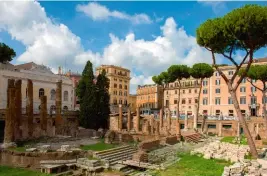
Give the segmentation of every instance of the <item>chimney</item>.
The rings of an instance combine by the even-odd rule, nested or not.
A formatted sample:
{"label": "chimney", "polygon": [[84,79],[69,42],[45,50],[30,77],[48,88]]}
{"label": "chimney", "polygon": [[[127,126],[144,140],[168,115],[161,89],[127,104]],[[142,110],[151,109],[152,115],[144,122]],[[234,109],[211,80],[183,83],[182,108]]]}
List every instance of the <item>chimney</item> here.
{"label": "chimney", "polygon": [[62,73],[61,67],[59,66],[58,70],[58,74],[61,75]]}

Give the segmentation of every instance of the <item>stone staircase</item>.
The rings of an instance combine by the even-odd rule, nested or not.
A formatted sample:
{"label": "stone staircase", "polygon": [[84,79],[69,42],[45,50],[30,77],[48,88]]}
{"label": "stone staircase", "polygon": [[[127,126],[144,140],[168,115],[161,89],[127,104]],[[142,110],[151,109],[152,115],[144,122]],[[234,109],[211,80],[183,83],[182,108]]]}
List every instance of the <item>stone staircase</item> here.
{"label": "stone staircase", "polygon": [[124,146],[112,149],[96,152],[94,153],[94,157],[99,158],[99,159],[108,161],[110,166],[112,166],[118,163],[118,161],[126,160],[128,159],[132,159],[133,154],[137,152],[137,149],[134,147],[129,145],[125,145],[127,146]]}
{"label": "stone staircase", "polygon": [[204,137],[205,138],[202,134],[198,133],[193,133],[189,134],[184,134],[183,137],[186,142],[198,143],[203,141]]}

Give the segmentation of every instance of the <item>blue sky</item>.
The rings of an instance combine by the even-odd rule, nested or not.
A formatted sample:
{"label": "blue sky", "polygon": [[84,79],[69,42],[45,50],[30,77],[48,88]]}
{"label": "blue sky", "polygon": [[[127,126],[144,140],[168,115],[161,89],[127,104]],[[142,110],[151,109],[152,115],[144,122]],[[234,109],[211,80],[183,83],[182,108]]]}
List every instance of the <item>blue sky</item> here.
{"label": "blue sky", "polygon": [[[123,66],[128,68],[132,71],[131,92],[135,92],[136,86],[140,84],[152,83],[151,76],[157,74],[167,68],[170,64],[181,63],[190,65],[196,62],[206,62],[210,63],[210,54],[202,48],[197,45],[195,41],[195,32],[197,27],[207,19],[221,16],[236,8],[240,7],[246,4],[256,4],[256,2],[193,2],[195,1],[177,2],[83,2],[79,1],[71,2],[51,2],[47,1],[37,2],[30,1],[26,2],[0,2],[0,41],[8,44],[17,51],[17,56],[12,63],[20,63],[32,61],[50,66],[55,72],[58,66],[66,66],[66,70],[70,69],[81,72],[87,60],[91,60],[95,66],[102,64],[111,64]],[[256,52],[255,57],[266,57],[267,53],[266,48]],[[263,5],[267,5],[267,2],[257,2],[257,4]],[[240,57],[241,53],[237,53],[236,57]],[[219,60],[220,64],[226,61]]]}

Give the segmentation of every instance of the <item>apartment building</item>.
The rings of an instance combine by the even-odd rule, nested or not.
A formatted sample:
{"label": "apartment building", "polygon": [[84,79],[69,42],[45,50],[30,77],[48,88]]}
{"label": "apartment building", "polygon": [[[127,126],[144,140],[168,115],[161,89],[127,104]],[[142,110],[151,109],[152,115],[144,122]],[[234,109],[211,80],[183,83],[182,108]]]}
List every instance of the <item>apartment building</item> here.
{"label": "apartment building", "polygon": [[130,70],[120,67],[112,65],[100,65],[96,70],[96,76],[99,75],[104,69],[106,72],[106,74],[110,81],[109,91],[110,97],[110,102],[111,112],[117,112],[118,110],[118,104],[122,104],[123,106],[123,111],[127,111],[127,107],[129,100],[130,79]]}
{"label": "apartment building", "polygon": [[[181,92],[180,107],[180,112],[181,116],[187,115],[189,116],[193,116],[197,114],[196,110],[197,108],[197,102],[200,101],[200,114],[207,114],[208,116],[237,117],[235,110],[232,99],[229,93],[228,88],[224,80],[216,70],[212,77],[204,80],[202,84],[203,85],[200,96],[200,100],[198,100],[198,93],[200,89],[200,82],[192,78],[182,80]],[[239,102],[242,113],[247,116],[263,116],[263,104],[267,102],[267,100],[263,100],[262,92],[258,90],[247,81],[247,79],[243,79],[236,92],[237,98]],[[164,106],[169,107],[174,118],[176,115],[178,95],[178,82],[173,82],[167,87],[164,92]],[[229,79],[233,76],[235,70],[235,66],[222,66],[221,69]],[[256,59],[253,64],[267,64],[267,58],[263,58],[261,59]],[[252,80],[252,81],[256,86],[263,87],[262,83],[260,81]],[[233,81],[237,81],[239,77],[238,77]]]}
{"label": "apartment building", "polygon": [[139,85],[137,89],[137,99],[136,104],[139,108],[140,107],[141,114],[157,114],[159,110],[162,106],[163,96],[163,87],[155,84],[151,85],[145,85],[141,86]]}

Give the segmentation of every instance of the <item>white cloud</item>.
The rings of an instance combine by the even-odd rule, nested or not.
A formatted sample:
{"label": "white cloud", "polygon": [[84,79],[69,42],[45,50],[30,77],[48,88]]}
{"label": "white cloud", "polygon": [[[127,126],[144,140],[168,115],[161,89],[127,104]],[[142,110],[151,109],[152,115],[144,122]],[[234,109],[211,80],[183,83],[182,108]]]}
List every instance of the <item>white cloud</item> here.
{"label": "white cloud", "polygon": [[95,2],[91,2],[86,5],[80,5],[82,4],[77,5],[76,9],[78,12],[82,12],[88,16],[89,17],[96,21],[107,20],[111,17],[120,19],[124,20],[128,20],[135,24],[148,24],[152,23],[152,21],[149,16],[143,13],[140,14],[130,15],[126,13],[118,11],[111,11],[106,7]]}
{"label": "white cloud", "polygon": [[165,23],[161,28],[162,34],[156,37],[152,40],[136,39],[134,33],[129,33],[123,40],[112,34],[110,34],[111,43],[105,47],[103,53],[96,53],[89,50],[85,50],[81,44],[80,38],[71,32],[67,26],[54,22],[46,15],[45,11],[38,2],[34,1],[27,2],[0,2],[0,28],[5,30],[15,39],[22,42],[26,47],[26,51],[22,54],[18,56],[18,62],[28,62],[32,61],[38,64],[44,64],[50,66],[55,72],[58,66],[64,66],[66,62],[68,68],[81,71],[88,59],[96,66],[103,64],[112,64],[125,67],[131,70],[132,75],[131,86],[131,93],[134,93],[138,84],[144,84],[153,83],[151,77],[158,74],[162,71],[166,70],[171,64],[186,64],[191,65],[197,62],[211,62],[211,56],[209,52],[197,45],[195,37],[188,35],[182,26],[178,26],[173,18],[166,19]]}
{"label": "white cloud", "polygon": [[203,0],[198,0],[198,2],[204,4],[202,5],[211,6],[212,9],[215,14],[218,15],[226,11],[227,9],[227,7],[224,1]]}

